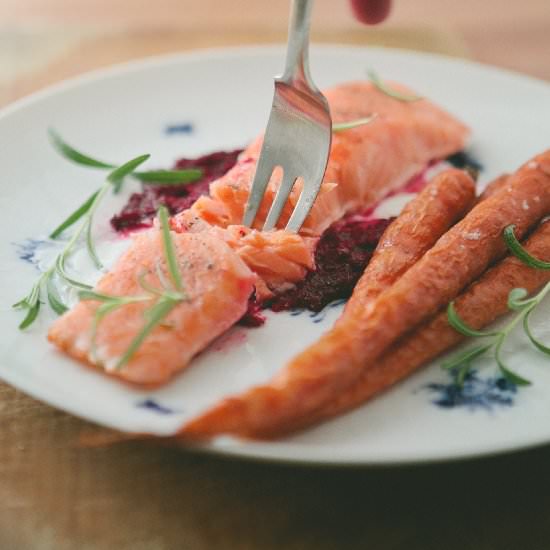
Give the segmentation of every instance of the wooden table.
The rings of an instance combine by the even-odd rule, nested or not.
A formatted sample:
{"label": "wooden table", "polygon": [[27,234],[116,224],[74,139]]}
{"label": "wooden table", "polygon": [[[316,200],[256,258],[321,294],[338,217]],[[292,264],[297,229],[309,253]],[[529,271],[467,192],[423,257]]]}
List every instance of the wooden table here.
{"label": "wooden table", "polygon": [[[413,467],[366,469],[310,468],[248,463],[192,454],[141,442],[129,442],[98,448],[83,448],[79,443],[82,434],[103,434],[102,429],[45,406],[0,383],[0,550],[50,550],[287,549],[387,549],[536,550],[550,547],[550,447],[494,458],[457,463]],[[0,103],[5,104],[44,85],[92,68],[146,55],[216,45],[282,41],[285,35],[287,2],[248,0],[157,0],[154,5],[144,0],[3,0],[0,4]],[[313,32],[317,40],[415,48],[468,57],[550,79],[550,7],[547,0],[502,1],[398,0],[392,17],[383,28],[366,29],[353,22],[342,0],[317,0]]]}

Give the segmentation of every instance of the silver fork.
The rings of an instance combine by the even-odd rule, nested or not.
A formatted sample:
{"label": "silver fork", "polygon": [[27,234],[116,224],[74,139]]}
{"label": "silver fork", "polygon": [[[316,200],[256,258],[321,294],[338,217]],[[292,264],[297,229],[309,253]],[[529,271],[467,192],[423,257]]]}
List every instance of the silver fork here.
{"label": "silver fork", "polygon": [[243,220],[244,226],[252,226],[274,169],[281,166],[283,176],[262,230],[270,230],[275,227],[297,178],[301,178],[303,182],[302,191],[286,227],[288,231],[299,231],[319,192],[327,164],[332,134],[332,123],[327,100],[314,84],[309,73],[308,51],[309,29],[312,0],[292,0],[286,60],[284,74],[280,77],[275,78],[275,91],[272,107]]}

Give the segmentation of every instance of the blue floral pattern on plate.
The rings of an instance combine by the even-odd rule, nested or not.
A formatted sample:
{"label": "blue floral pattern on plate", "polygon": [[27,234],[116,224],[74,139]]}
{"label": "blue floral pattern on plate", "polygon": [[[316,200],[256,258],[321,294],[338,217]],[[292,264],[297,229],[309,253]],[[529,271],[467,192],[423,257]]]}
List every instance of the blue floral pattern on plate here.
{"label": "blue floral pattern on plate", "polygon": [[192,134],[194,131],[194,125],[189,122],[185,122],[181,123],[177,123],[171,124],[166,126],[164,131],[166,135]]}
{"label": "blue floral pattern on plate", "polygon": [[517,386],[502,377],[481,378],[476,370],[472,370],[466,376],[462,388],[456,381],[456,373],[449,373],[452,378],[451,383],[431,383],[424,387],[437,396],[432,402],[440,408],[447,409],[462,407],[472,410],[482,409],[487,410],[492,410],[497,407],[509,407],[513,405],[515,396],[517,392]]}
{"label": "blue floral pattern on plate", "polygon": [[341,299],[330,303],[324,308],[320,312],[315,312],[305,309],[296,309],[290,310],[290,315],[294,317],[304,315],[302,314],[307,314],[310,319],[316,324],[322,322],[325,318],[329,310],[340,306],[346,303],[347,299]]}
{"label": "blue floral pattern on plate", "polygon": [[137,408],[145,409],[152,412],[162,415],[170,415],[179,412],[174,410],[171,408],[161,404],[152,398],[148,398],[135,404]]}
{"label": "blue floral pattern on plate", "polygon": [[40,261],[40,254],[46,249],[56,245],[45,239],[29,238],[19,243],[13,243],[16,249],[17,256],[22,260],[38,268]]}

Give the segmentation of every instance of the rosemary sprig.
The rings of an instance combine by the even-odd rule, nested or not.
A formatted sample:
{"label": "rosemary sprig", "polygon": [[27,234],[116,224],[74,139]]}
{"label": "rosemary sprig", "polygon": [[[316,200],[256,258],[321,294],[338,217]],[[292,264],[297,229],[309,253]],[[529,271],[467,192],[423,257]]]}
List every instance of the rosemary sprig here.
{"label": "rosemary sprig", "polygon": [[67,272],[66,263],[84,233],[86,237],[86,245],[89,256],[98,268],[102,267],[93,240],[93,224],[94,214],[101,201],[111,187],[118,185],[140,165],[148,159],[150,155],[142,155],[113,170],[107,177],[101,188],[59,226],[53,231],[52,236],[58,236],[67,228],[81,219],[81,223],[51,265],[38,279],[27,296],[12,306],[15,308],[27,310],[27,314],[18,327],[24,329],[31,325],[37,318],[41,305],[41,294],[45,289],[48,302],[54,311],[59,314],[63,313],[67,308],[59,296],[53,281],[55,275],[71,286],[80,290],[91,290],[90,286],[75,279]]}
{"label": "rosemary sprig", "polygon": [[41,294],[44,288],[46,289],[47,300],[51,307],[56,313],[60,314],[64,313],[67,309],[65,305],[62,301],[53,282],[55,271],[55,266],[51,266],[48,270],[42,273],[31,289],[27,296],[13,305],[14,309],[24,310],[28,311],[26,315],[19,325],[19,329],[23,330],[29,327],[36,319],[40,311],[41,305]]}
{"label": "rosemary sprig", "polygon": [[[158,214],[162,237],[164,254],[170,281],[164,277],[159,277],[163,289],[158,289],[150,285],[145,279],[145,274],[138,276],[138,283],[145,292],[145,295],[127,296],[112,296],[91,291],[83,291],[78,294],[82,300],[94,300],[102,302],[95,312],[92,328],[92,342],[91,347],[93,356],[96,356],[96,341],[97,328],[104,317],[110,313],[128,304],[138,302],[151,301],[152,305],[144,311],[143,315],[145,320],[143,327],[130,343],[128,347],[115,365],[114,369],[120,369],[129,361],[152,331],[158,326],[162,324],[164,320],[175,307],[187,299],[182,280],[177,260],[177,253],[171,236],[167,209],[162,205]],[[158,264],[157,271],[161,271]]]}
{"label": "rosemary sprig", "polygon": [[467,350],[462,357],[455,357],[443,363],[442,367],[446,369],[459,369],[459,379],[463,380],[465,376],[470,370],[472,361],[486,352],[492,349],[494,358],[504,378],[517,385],[530,385],[531,382],[515,373],[507,367],[502,357],[502,349],[505,342],[511,332],[523,318],[523,312],[512,319],[513,320],[500,330],[492,332],[477,331],[465,324],[455,311],[453,301],[448,306],[447,313],[449,324],[456,330],[465,336],[479,338],[487,338],[488,342],[480,346]]}
{"label": "rosemary sprig", "polygon": [[[510,291],[508,298],[508,308],[517,313],[508,324],[499,330],[491,331],[479,331],[469,326],[460,318],[455,309],[453,301],[449,305],[447,311],[448,322],[456,330],[467,337],[482,338],[487,339],[484,344],[470,348],[450,358],[441,365],[445,369],[457,370],[457,382],[460,386],[470,369],[472,361],[492,349],[494,358],[504,378],[516,385],[531,385],[530,381],[520,376],[509,369],[502,358],[502,351],[508,337],[515,327],[521,322],[524,331],[532,344],[541,352],[550,355],[550,348],[538,340],[532,332],[529,322],[530,316],[550,291],[550,283],[547,283],[541,290],[532,297],[528,297],[527,291],[522,288],[515,288]],[[504,228],[503,237],[507,246],[511,253],[528,266],[537,269],[550,270],[550,262],[546,262],[532,256],[520,243],[517,239],[514,232],[514,224]]]}
{"label": "rosemary sprig", "polygon": [[[184,170],[162,170],[140,171],[133,172],[132,176],[147,185],[180,185],[196,181],[202,177],[202,171],[199,169],[186,169]],[[77,164],[91,168],[107,170],[113,170],[117,168],[116,165],[99,160],[77,150],[63,140],[55,130],[51,129],[49,131],[50,140],[55,149],[65,158]],[[115,190],[118,191],[118,186],[115,186]]]}
{"label": "rosemary sprig", "polygon": [[[55,275],[69,285],[81,291],[91,291],[91,286],[74,278],[67,272],[66,263],[84,234],[88,255],[98,269],[104,267],[97,253],[93,237],[93,228],[94,216],[99,205],[111,188],[116,192],[121,186],[125,178],[136,173],[136,169],[149,158],[149,155],[141,155],[118,167],[94,159],[77,151],[65,143],[54,131],[50,132],[55,146],[63,155],[80,164],[101,168],[113,168],[106,178],[102,186],[71,214],[50,234],[50,238],[54,239],[60,236],[64,231],[80,221],[80,224],[48,270],[41,275],[27,296],[15,304],[14,308],[27,310],[27,314],[18,327],[23,330],[35,321],[39,313],[41,305],[41,295],[45,291],[49,305],[56,313],[61,314],[68,309],[57,292],[53,279]],[[167,181],[175,174],[168,171],[163,173]],[[188,171],[178,171],[185,177],[195,177]],[[147,177],[147,173],[141,172],[140,177]]]}
{"label": "rosemary sprig", "polygon": [[48,302],[53,311],[59,315],[61,315],[68,310],[67,306],[65,305],[60,297],[56,286],[53,279],[53,272],[46,280],[46,289]]}
{"label": "rosemary sprig", "polygon": [[377,89],[386,95],[400,101],[405,102],[415,102],[423,99],[423,96],[409,94],[405,94],[391,87],[382,81],[375,71],[369,70],[367,73],[368,78]]}
{"label": "rosemary sprig", "polygon": [[38,280],[33,286],[27,296],[20,300],[12,306],[15,309],[28,310],[26,315],[19,325],[19,329],[24,330],[34,322],[37,317],[40,310],[41,303],[40,300],[40,295],[42,286],[49,272],[45,272],[40,276]]}
{"label": "rosemary sprig", "polygon": [[105,169],[112,169],[116,166],[93,158],[78,151],[66,143],[55,130],[50,128],[48,132],[53,146],[63,157],[77,164],[94,168]]}
{"label": "rosemary sprig", "polygon": [[332,132],[337,133],[358,127],[369,124],[379,116],[375,112],[373,114],[367,117],[361,118],[354,120],[346,122],[340,123],[332,123]]}

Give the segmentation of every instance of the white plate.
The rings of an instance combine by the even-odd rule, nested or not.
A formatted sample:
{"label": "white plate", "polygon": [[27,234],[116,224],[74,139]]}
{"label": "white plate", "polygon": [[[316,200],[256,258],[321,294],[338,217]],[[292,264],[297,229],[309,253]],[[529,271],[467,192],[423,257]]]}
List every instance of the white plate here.
{"label": "white plate", "polygon": [[[145,152],[152,153],[151,167],[167,167],[179,156],[191,156],[213,150],[243,146],[263,128],[272,100],[272,76],[280,71],[285,56],[280,46],[205,52],[152,59],[99,72],[54,87],[23,100],[3,111],[0,118],[1,213],[1,328],[0,377],[41,400],[82,417],[121,430],[171,434],[187,417],[222,396],[266,380],[281,365],[329,326],[339,311],[334,307],[313,320],[308,313],[270,315],[267,325],[259,329],[239,329],[196,359],[192,367],[167,387],[156,391],[137,391],[59,355],[44,339],[50,317],[46,314],[25,334],[15,328],[20,318],[9,305],[26,293],[38,274],[35,268],[19,259],[17,246],[31,238],[44,235],[100,183],[101,174],[69,164],[53,151],[47,140],[47,128],[52,125],[71,143],[97,156],[121,162]],[[357,411],[293,437],[270,443],[246,443],[225,438],[206,447],[217,452],[265,459],[325,463],[367,464],[421,461],[476,455],[520,448],[550,441],[550,370],[546,358],[531,349],[518,337],[510,350],[510,364],[535,384],[510,396],[513,404],[499,405],[480,397],[481,406],[445,408],[433,404],[439,394],[429,390],[426,384],[450,382],[435,363]],[[484,165],[483,180],[516,167],[532,155],[550,146],[550,84],[465,61],[409,52],[331,46],[313,47],[311,68],[320,87],[364,77],[366,68],[374,68],[384,77],[399,80],[419,90],[459,116],[473,128],[473,150]],[[190,121],[196,130],[191,134],[166,135],[165,126]],[[490,361],[480,371],[476,391],[487,389],[486,381],[496,374]],[[169,415],[138,405],[148,398],[172,411]],[[548,335],[550,331],[540,322],[539,333]]]}

